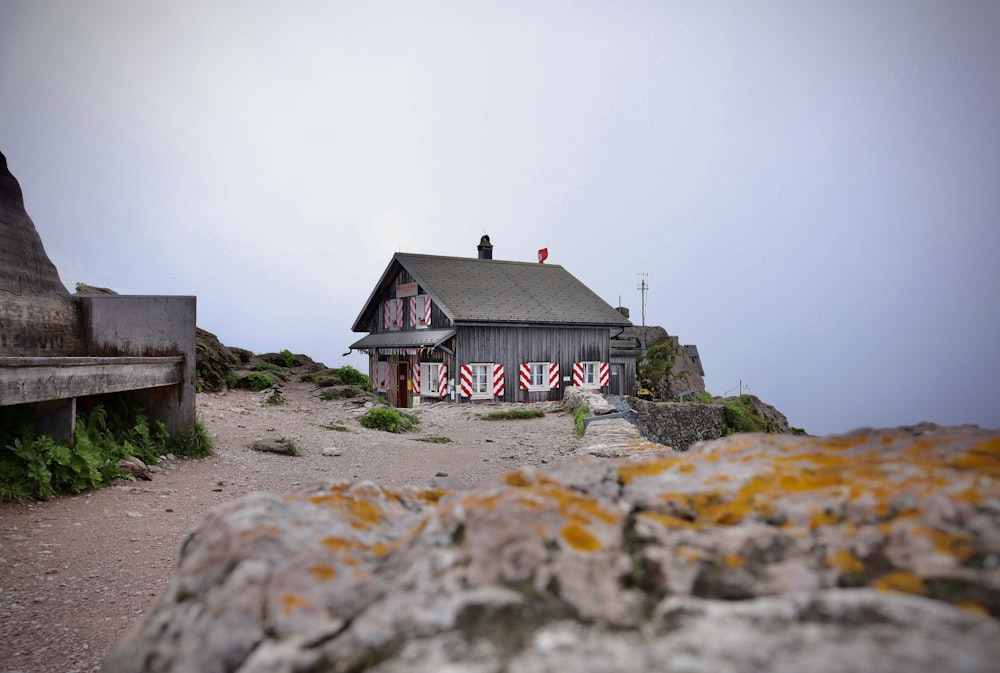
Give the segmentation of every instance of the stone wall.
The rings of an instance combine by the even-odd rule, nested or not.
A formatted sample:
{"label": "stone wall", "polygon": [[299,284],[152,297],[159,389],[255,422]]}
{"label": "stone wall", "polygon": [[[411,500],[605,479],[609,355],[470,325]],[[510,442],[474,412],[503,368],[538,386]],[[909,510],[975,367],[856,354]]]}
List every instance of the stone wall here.
{"label": "stone wall", "polygon": [[645,436],[652,441],[668,446],[680,451],[685,451],[695,442],[722,438],[725,433],[725,418],[723,406],[718,404],[655,402],[629,398],[631,408],[649,415],[639,421]]}

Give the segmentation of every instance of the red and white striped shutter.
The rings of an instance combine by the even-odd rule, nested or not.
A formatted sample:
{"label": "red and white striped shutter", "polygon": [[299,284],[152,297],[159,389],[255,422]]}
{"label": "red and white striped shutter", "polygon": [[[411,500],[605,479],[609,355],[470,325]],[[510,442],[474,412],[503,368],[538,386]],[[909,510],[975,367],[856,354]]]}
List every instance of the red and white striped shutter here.
{"label": "red and white striped shutter", "polygon": [[395,319],[397,328],[401,328],[403,326],[404,318],[404,311],[403,298],[395,299],[396,304]]}
{"label": "red and white striped shutter", "polygon": [[599,374],[600,386],[603,387],[608,387],[610,382],[609,363],[607,362],[600,362]]}
{"label": "red and white striped shutter", "polygon": [[430,327],[432,319],[432,301],[430,297],[425,295],[424,298],[424,326]]}
{"label": "red and white striped shutter", "polygon": [[573,366],[573,385],[580,388],[583,384],[584,372],[583,363],[579,362],[575,362]]}
{"label": "red and white striped shutter", "polygon": [[390,305],[391,307],[390,301],[385,301],[383,304],[383,327],[387,332],[390,328],[391,324]]}
{"label": "red and white striped shutter", "polygon": [[414,393],[419,395],[421,391],[421,387],[420,383],[421,377],[421,366],[419,362],[417,362],[412,365],[412,371],[413,389]]}
{"label": "red and white striped shutter", "polygon": [[527,362],[520,365],[520,389],[528,389],[530,385],[530,366]]}
{"label": "red and white striped shutter", "polygon": [[448,395],[447,365],[441,364],[439,368],[439,390],[440,396],[444,397]]}
{"label": "red and white striped shutter", "polygon": [[499,397],[504,395],[504,364],[495,364],[493,371],[493,397]]}
{"label": "red and white striped shutter", "polygon": [[460,366],[460,395],[468,398],[472,396],[472,369],[470,365],[464,364]]}
{"label": "red and white striped shutter", "polygon": [[549,364],[549,388],[554,389],[559,387],[559,381],[560,377],[559,370],[559,364],[554,362]]}
{"label": "red and white striped shutter", "polygon": [[412,295],[409,299],[409,308],[410,324],[415,327],[418,323],[417,322],[417,297]]}

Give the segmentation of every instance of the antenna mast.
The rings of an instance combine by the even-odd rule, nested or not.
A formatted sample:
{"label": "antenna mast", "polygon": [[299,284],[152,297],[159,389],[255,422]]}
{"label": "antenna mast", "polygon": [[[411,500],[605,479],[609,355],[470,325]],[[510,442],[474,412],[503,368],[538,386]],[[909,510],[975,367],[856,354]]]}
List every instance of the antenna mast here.
{"label": "antenna mast", "polygon": [[636,274],[640,281],[637,288],[641,293],[641,305],[642,327],[642,347],[644,351],[646,347],[646,297],[649,287],[647,280],[648,276],[648,273],[645,272]]}

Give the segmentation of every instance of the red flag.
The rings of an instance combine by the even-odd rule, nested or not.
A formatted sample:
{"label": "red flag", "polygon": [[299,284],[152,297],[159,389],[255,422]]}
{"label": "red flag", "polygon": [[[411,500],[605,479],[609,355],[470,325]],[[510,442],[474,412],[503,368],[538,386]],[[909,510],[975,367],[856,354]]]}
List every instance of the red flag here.
{"label": "red flag", "polygon": [[543,248],[538,250],[538,263],[544,263],[548,256],[548,248]]}

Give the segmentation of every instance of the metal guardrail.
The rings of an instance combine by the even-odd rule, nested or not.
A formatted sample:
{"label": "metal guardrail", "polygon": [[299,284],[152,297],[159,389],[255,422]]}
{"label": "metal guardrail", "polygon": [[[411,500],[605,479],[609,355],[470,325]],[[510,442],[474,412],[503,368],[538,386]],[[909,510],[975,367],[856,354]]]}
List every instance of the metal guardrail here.
{"label": "metal guardrail", "polygon": [[588,417],[583,420],[585,430],[591,422],[603,420],[609,420],[619,418],[623,418],[637,427],[645,437],[645,430],[637,421],[648,418],[649,414],[645,412],[640,412],[633,409],[623,400],[615,395],[606,397],[606,400],[619,411],[616,412]]}

